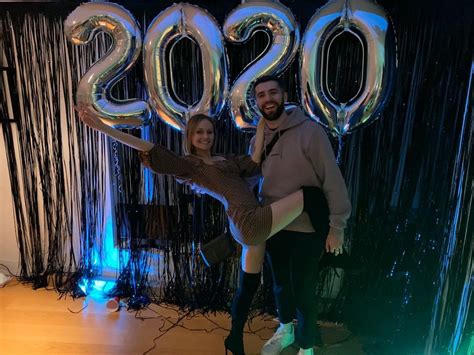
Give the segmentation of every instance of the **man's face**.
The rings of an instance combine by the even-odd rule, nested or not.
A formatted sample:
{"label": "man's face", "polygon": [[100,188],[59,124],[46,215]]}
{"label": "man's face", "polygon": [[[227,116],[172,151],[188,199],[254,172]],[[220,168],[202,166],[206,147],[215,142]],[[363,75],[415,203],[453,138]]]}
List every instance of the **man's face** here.
{"label": "man's face", "polygon": [[272,121],[276,120],[280,117],[284,110],[284,104],[285,96],[283,91],[280,87],[276,81],[268,81],[258,84],[255,88],[255,94],[257,105],[263,116],[267,120]]}

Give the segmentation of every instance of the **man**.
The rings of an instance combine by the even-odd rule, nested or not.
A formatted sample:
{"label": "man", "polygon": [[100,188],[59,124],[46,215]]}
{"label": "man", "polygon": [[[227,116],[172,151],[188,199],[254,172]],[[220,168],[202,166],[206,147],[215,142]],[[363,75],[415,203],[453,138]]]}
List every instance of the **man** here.
{"label": "man", "polygon": [[[334,153],[326,133],[321,126],[309,118],[297,107],[288,112],[285,111],[286,92],[280,80],[273,76],[263,76],[254,83],[254,92],[257,104],[266,122],[265,133],[265,145],[272,140],[275,135],[280,135],[278,140],[266,157],[262,165],[263,178],[260,187],[260,195],[265,206],[305,186],[316,186],[322,189],[329,205],[329,233],[317,231],[313,228],[307,213],[302,213],[297,219],[267,241],[267,254],[273,274],[275,296],[280,323],[278,330],[262,349],[264,355],[279,354],[282,349],[292,344],[295,338],[300,346],[299,354],[313,354],[317,331],[317,307],[316,292],[318,273],[318,262],[324,250],[337,254],[341,253],[346,222],[350,214],[351,207],[345,182],[335,160]],[[296,333],[292,322],[296,315],[298,322]]]}

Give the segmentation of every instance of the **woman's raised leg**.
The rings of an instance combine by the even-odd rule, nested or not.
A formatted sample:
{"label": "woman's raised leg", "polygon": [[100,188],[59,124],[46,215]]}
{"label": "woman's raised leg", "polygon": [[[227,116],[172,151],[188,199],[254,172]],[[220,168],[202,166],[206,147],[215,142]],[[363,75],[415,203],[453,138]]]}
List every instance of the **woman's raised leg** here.
{"label": "woman's raised leg", "polygon": [[319,231],[322,235],[327,235],[329,228],[329,218],[330,212],[326,198],[322,189],[315,186],[305,186],[300,190],[295,192],[275,202],[270,205],[272,213],[272,224],[270,233],[267,239],[286,227],[290,223],[303,212],[307,212],[312,225],[315,231]]}
{"label": "woman's raised leg", "polygon": [[267,239],[286,227],[290,223],[303,212],[304,204],[304,196],[302,190],[299,190],[275,202],[270,205],[272,212],[272,224],[270,233]]}

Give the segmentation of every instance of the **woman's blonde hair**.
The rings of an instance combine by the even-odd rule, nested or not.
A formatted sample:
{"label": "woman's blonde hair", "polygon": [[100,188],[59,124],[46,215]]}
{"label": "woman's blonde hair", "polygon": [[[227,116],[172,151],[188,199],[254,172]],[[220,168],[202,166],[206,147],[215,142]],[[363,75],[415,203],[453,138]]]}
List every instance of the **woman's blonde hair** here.
{"label": "woman's blonde hair", "polygon": [[185,140],[183,146],[183,150],[186,155],[195,154],[194,147],[192,143],[192,137],[196,130],[199,123],[204,120],[208,120],[211,124],[213,128],[214,135],[214,139],[211,148],[212,153],[216,142],[215,135],[216,131],[214,121],[212,118],[204,114],[197,114],[192,116],[191,116],[186,126],[185,135]]}

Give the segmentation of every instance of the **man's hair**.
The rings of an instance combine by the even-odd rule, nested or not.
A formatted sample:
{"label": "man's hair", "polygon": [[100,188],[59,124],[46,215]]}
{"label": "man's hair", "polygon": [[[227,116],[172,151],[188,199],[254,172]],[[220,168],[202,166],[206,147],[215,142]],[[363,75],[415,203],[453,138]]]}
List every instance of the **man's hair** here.
{"label": "man's hair", "polygon": [[282,90],[282,91],[286,91],[285,85],[283,81],[278,77],[274,75],[265,75],[260,77],[254,82],[253,89],[253,94],[255,94],[255,92],[256,86],[262,83],[268,82],[271,81],[275,81]]}

